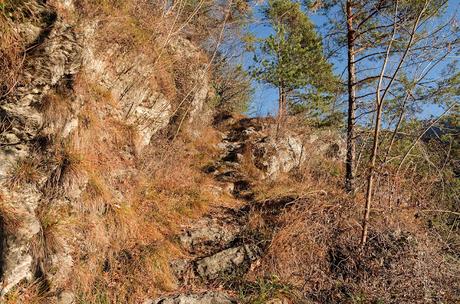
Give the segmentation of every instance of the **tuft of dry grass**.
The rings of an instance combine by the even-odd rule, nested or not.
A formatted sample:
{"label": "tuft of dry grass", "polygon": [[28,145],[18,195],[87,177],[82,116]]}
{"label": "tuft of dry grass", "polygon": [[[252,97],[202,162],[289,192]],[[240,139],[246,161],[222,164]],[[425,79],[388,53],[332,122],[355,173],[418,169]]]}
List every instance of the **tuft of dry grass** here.
{"label": "tuft of dry grass", "polygon": [[71,217],[69,208],[64,206],[56,207],[58,206],[42,205],[37,212],[37,216],[40,222],[41,230],[34,245],[35,250],[34,251],[37,258],[47,259],[54,254],[60,252],[63,248],[65,244],[65,239],[69,239],[72,235],[72,228],[76,221]]}
{"label": "tuft of dry grass", "polygon": [[2,234],[13,234],[23,225],[22,220],[22,216],[21,211],[16,208],[12,203],[10,203],[4,194],[0,192],[0,221],[2,232]]}
{"label": "tuft of dry grass", "polygon": [[42,176],[41,168],[41,163],[39,159],[35,156],[31,156],[20,160],[13,164],[8,173],[6,184],[13,188],[17,188],[26,184],[37,184],[40,180]]}
{"label": "tuft of dry grass", "polygon": [[40,282],[34,282],[25,286],[19,286],[15,288],[15,289],[11,291],[2,299],[4,304],[19,304],[17,303],[26,304],[38,304],[47,303],[48,300],[47,295],[42,293]]}
{"label": "tuft of dry grass", "polygon": [[61,131],[68,119],[72,113],[71,105],[69,101],[69,97],[59,93],[55,92],[50,92],[43,97],[41,102],[38,107],[38,109],[43,115],[44,123],[44,127],[51,128],[48,131],[49,134],[56,136]]}
{"label": "tuft of dry grass", "polygon": [[25,58],[23,54],[26,42],[15,29],[15,25],[26,20],[32,23],[38,22],[40,17],[35,14],[39,5],[36,1],[26,0],[5,0],[1,2],[0,11],[0,34],[2,38],[0,41],[0,69],[2,73],[0,76],[0,97],[4,97],[12,93],[19,81],[19,76],[24,64]]}
{"label": "tuft of dry grass", "polygon": [[74,182],[80,178],[84,170],[84,156],[77,148],[72,146],[71,142],[66,142],[57,147],[53,153],[54,157],[53,162],[53,169],[48,178],[45,185],[45,190],[51,194],[56,194],[69,191],[74,184]]}

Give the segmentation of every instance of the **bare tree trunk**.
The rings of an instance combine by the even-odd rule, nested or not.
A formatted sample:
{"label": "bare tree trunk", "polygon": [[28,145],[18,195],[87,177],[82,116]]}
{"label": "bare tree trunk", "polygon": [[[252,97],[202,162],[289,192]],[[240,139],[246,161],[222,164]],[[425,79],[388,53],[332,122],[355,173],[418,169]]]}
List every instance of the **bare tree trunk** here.
{"label": "bare tree trunk", "polygon": [[380,74],[378,84],[376,90],[376,118],[374,127],[373,144],[370,157],[368,178],[367,183],[365,209],[364,213],[360,246],[361,250],[364,249],[367,239],[370,213],[373,195],[374,185],[375,166],[378,153],[379,139],[382,113],[385,97],[392,85],[411,48],[418,25],[427,5],[427,0],[423,8],[419,13],[417,18],[414,23],[407,46],[403,54],[399,60],[398,64],[388,83],[383,91],[382,95],[380,95],[386,68],[388,63],[392,46],[395,40],[397,25],[398,1],[395,2],[394,24],[392,36],[389,42]]}
{"label": "bare tree trunk", "polygon": [[356,80],[355,55],[355,32],[353,24],[352,0],[347,0],[346,4],[347,24],[347,40],[348,62],[347,66],[348,72],[348,81],[347,85],[348,91],[348,107],[347,130],[347,144],[346,165],[345,188],[350,193],[354,193],[355,189],[354,160],[355,162],[355,120],[356,98],[356,90],[355,86]]}
{"label": "bare tree trunk", "polygon": [[282,85],[278,88],[279,92],[279,101],[277,119],[277,128],[276,137],[278,137],[280,131],[284,123],[284,122],[287,112],[286,92],[284,87]]}
{"label": "bare tree trunk", "polygon": [[374,128],[373,143],[370,159],[368,179],[367,183],[366,196],[365,208],[362,227],[362,231],[360,247],[363,249],[367,240],[368,232],[368,226],[370,214],[372,200],[372,196],[374,180],[375,165],[378,151],[378,144],[380,129],[381,120],[382,112],[382,104],[380,103],[377,107],[376,119]]}

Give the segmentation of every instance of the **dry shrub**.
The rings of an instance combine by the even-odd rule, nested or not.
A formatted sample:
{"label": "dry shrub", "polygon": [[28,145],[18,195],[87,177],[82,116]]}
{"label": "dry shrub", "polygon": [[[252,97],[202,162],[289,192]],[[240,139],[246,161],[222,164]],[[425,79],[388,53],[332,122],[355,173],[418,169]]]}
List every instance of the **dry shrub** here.
{"label": "dry shrub", "polygon": [[[363,201],[362,193],[358,192],[354,199],[341,190],[342,180],[341,163],[321,156],[314,156],[309,159],[305,165],[289,174],[282,175],[277,180],[258,184],[256,189],[262,200],[294,194],[301,197],[276,222],[275,233],[259,268],[248,275],[248,279],[275,276],[281,278],[282,283],[302,291],[305,300],[315,303],[427,303],[436,302],[455,303],[460,300],[460,287],[458,275],[460,264],[450,245],[443,240],[438,233],[430,229],[436,222],[423,215],[423,210],[438,205],[436,191],[439,195],[439,175],[431,171],[422,171],[414,164],[396,178],[390,173],[379,175],[371,217],[369,240],[363,253],[359,249]],[[256,214],[250,216],[250,225],[257,231],[265,231],[269,224]],[[450,230],[450,237],[457,232]]]}
{"label": "dry shrub", "polygon": [[0,97],[3,97],[12,92],[19,80],[19,75],[22,69],[24,62],[24,57],[23,53],[26,47],[24,39],[23,39],[15,28],[17,24],[26,20],[32,23],[37,22],[39,18],[35,13],[39,5],[35,1],[25,0],[6,0],[1,2],[0,11],[0,34],[2,38],[0,41],[0,69],[2,72],[0,76]]}
{"label": "dry shrub", "polygon": [[22,215],[21,211],[16,208],[12,203],[10,203],[4,194],[0,192],[0,222],[2,231],[1,234],[14,234],[23,224],[22,219]]}
{"label": "dry shrub", "polygon": [[37,184],[40,180],[42,176],[41,169],[41,162],[38,157],[32,156],[20,160],[13,164],[8,173],[8,177],[6,183],[9,186],[13,188],[17,188],[26,184]]}
{"label": "dry shrub", "polygon": [[458,262],[446,260],[441,245],[436,238],[430,237],[415,215],[416,211],[412,209],[402,209],[392,212],[376,207],[372,215],[370,238],[363,253],[359,251],[361,208],[344,194],[340,195],[316,196],[300,200],[279,219],[281,227],[275,235],[263,260],[259,273],[275,274],[285,282],[301,289],[306,298],[318,303],[353,303],[357,302],[370,303],[377,302],[390,303],[407,301],[411,303],[426,303],[427,299],[449,301],[459,300],[460,295],[459,290],[450,283],[459,267]]}
{"label": "dry shrub", "polygon": [[4,304],[19,304],[17,303],[26,304],[38,304],[47,303],[48,299],[46,294],[41,291],[41,282],[34,282],[25,286],[18,286],[13,290],[11,291],[2,299]]}

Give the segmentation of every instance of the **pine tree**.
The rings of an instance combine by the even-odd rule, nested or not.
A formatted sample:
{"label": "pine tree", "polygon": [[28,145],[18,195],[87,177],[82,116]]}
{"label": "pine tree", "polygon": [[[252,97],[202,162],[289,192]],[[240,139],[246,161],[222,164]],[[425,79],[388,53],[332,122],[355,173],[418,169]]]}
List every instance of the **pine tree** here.
{"label": "pine tree", "polygon": [[320,97],[323,97],[335,89],[337,82],[330,65],[324,57],[321,38],[316,33],[313,25],[299,3],[288,0],[270,0],[264,10],[264,17],[273,31],[268,37],[258,40],[254,58],[255,66],[251,69],[256,79],[277,88],[279,92],[279,101],[278,116],[279,122],[283,121],[287,113],[289,99],[295,91],[316,100]]}

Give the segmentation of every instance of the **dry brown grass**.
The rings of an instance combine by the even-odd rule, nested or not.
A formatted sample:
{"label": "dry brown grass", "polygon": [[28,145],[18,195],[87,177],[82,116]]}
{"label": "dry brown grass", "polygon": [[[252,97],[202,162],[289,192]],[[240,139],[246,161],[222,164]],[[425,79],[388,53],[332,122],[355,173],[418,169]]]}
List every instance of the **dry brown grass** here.
{"label": "dry brown grass", "polygon": [[37,184],[40,180],[42,176],[42,171],[40,167],[41,163],[38,157],[32,156],[20,160],[12,165],[9,171],[8,176],[6,183],[9,186],[13,188],[17,188],[26,184]]}
{"label": "dry brown grass", "polygon": [[37,22],[40,17],[35,15],[35,12],[38,5],[35,1],[25,0],[6,0],[2,2],[2,7],[0,10],[0,33],[2,38],[0,41],[0,69],[2,72],[0,76],[0,96],[3,97],[12,93],[18,82],[20,73],[24,63],[24,59],[23,53],[26,47],[25,42],[23,39],[15,29],[15,23],[20,22],[26,19],[33,23]]}
{"label": "dry brown grass", "polygon": [[[74,237],[65,239],[72,246],[74,254],[74,266],[70,280],[62,285],[75,291],[82,303],[93,303],[99,301],[137,303],[162,291],[170,291],[176,287],[169,266],[170,260],[182,254],[171,239],[189,219],[199,217],[217,200],[212,191],[213,180],[200,171],[202,166],[217,156],[218,150],[213,146],[221,140],[214,130],[204,128],[199,136],[184,133],[172,143],[160,135],[155,139],[155,144],[145,148],[141,155],[137,155],[134,147],[135,129],[109,114],[120,105],[105,89],[90,85],[84,75],[78,75],[75,81],[76,92],[85,102],[79,114],[81,123],[75,133],[55,152],[57,168],[62,168],[64,161],[73,165],[64,171],[64,180],[82,186],[81,200],[73,203],[76,208],[71,218],[76,222],[71,227]],[[59,244],[59,225],[51,224],[46,234],[53,244]],[[45,251],[56,250],[51,245]]]}
{"label": "dry brown grass", "polygon": [[[417,171],[414,167],[396,179],[391,175],[383,175],[378,185],[372,210],[370,240],[364,252],[359,252],[363,199],[361,191],[354,197],[348,196],[341,188],[342,183],[340,163],[315,155],[302,169],[271,182],[257,184],[260,200],[294,194],[301,198],[276,221],[278,227],[259,268],[249,274],[248,278],[277,276],[287,286],[293,286],[304,294],[305,298],[314,303],[426,303],[432,301],[455,303],[460,300],[458,272],[460,268],[459,260],[447,250],[446,244],[435,231],[429,228],[433,223],[420,214],[420,210],[438,204],[435,193],[439,192],[436,181],[439,177],[429,172]],[[250,222],[257,231],[265,231],[267,224],[257,214],[253,214]]]}
{"label": "dry brown grass", "polygon": [[53,158],[53,168],[46,182],[44,191],[51,195],[68,194],[74,187],[76,182],[81,178],[84,173],[85,159],[80,149],[73,145],[73,141],[66,141],[55,147],[54,151],[52,152]]}
{"label": "dry brown grass", "polygon": [[40,222],[41,230],[37,235],[32,247],[36,258],[41,260],[50,258],[54,254],[61,252],[66,244],[65,240],[71,238],[73,227],[76,223],[70,212],[70,208],[65,206],[58,206],[42,205],[37,212],[37,216]]}
{"label": "dry brown grass", "polygon": [[40,104],[38,109],[43,115],[43,119],[44,121],[43,126],[51,129],[47,132],[52,135],[57,135],[62,129],[70,116],[72,111],[70,102],[69,97],[61,93],[51,92],[44,96]]}
{"label": "dry brown grass", "polygon": [[[92,256],[86,265],[77,265],[74,271],[79,283],[73,285],[81,294],[82,299],[90,303],[102,295],[110,301],[117,301],[135,303],[144,299],[147,294],[152,296],[161,291],[170,291],[176,287],[169,266],[169,261],[181,253],[170,240],[187,218],[200,216],[206,210],[209,199],[206,193],[197,189],[197,184],[203,184],[203,178],[198,176],[202,173],[190,167],[185,155],[175,153],[175,161],[167,156],[156,171],[137,171],[141,176],[128,177],[115,187],[124,192],[125,202],[106,204],[102,215],[85,221],[86,238],[94,240],[94,246],[102,247],[97,258]],[[104,226],[97,224],[102,221]],[[148,176],[143,172],[149,172]]]}
{"label": "dry brown grass", "polygon": [[426,303],[427,299],[442,299],[448,303],[458,300],[460,295],[450,282],[455,279],[459,267],[459,263],[445,258],[441,242],[428,235],[421,221],[416,219],[416,210],[409,208],[391,212],[376,206],[372,214],[371,233],[370,241],[363,253],[359,251],[361,208],[344,193],[335,195],[314,195],[300,200],[280,218],[280,226],[269,246],[267,255],[263,258],[261,268],[257,271],[258,276],[276,275],[286,284],[298,287],[307,298],[315,303],[372,303],[376,302],[389,303],[399,302]]}
{"label": "dry brown grass", "polygon": [[41,287],[39,282],[35,282],[24,286],[20,286],[10,292],[2,299],[4,304],[42,304],[48,301],[47,295],[40,291]]}
{"label": "dry brown grass", "polygon": [[16,208],[13,204],[9,202],[5,194],[0,192],[0,221],[1,225],[2,233],[13,234],[20,228],[21,228],[23,224],[22,219],[22,215],[21,211]]}

